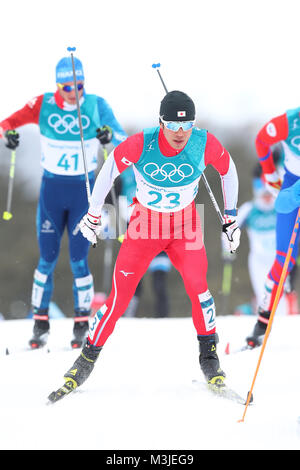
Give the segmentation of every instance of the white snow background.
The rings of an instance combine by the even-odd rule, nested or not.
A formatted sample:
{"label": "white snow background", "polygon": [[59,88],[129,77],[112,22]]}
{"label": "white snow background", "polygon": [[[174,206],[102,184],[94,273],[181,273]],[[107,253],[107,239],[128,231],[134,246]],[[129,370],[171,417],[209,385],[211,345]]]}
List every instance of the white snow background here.
{"label": "white snow background", "polygon": [[[244,406],[215,396],[193,383],[193,378],[203,381],[198,362],[198,343],[191,318],[154,319],[120,318],[114,332],[107,342],[89,379],[75,392],[53,405],[46,404],[48,395],[63,384],[63,375],[72,365],[81,350],[71,350],[69,346],[73,323],[72,319],[52,319],[48,346],[49,350],[24,351],[32,332],[33,320],[9,320],[0,322],[0,448],[6,450],[70,450],[74,449],[117,450],[208,450],[212,449],[225,450],[291,450],[300,448],[300,399],[299,395],[300,375],[299,361],[300,353],[300,315],[275,317],[254,388],[254,404],[248,407],[244,422],[238,422],[243,416]],[[255,317],[218,316],[217,327],[220,338],[218,349],[221,365],[227,375],[227,383],[246,398],[252,382],[260,351],[256,350],[225,355],[225,347],[229,340],[232,349],[241,345],[245,336],[253,329]],[[7,346],[12,354],[4,354]]]}

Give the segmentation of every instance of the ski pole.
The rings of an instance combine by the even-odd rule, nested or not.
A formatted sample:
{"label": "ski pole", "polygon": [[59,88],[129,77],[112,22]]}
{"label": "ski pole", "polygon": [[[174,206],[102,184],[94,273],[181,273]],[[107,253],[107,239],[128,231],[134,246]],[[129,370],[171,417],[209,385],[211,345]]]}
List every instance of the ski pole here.
{"label": "ski pole", "polygon": [[[210,197],[218,216],[221,223],[223,226],[224,220],[223,222],[223,217],[213,193],[208,182],[204,173],[203,171],[202,176],[203,180]],[[152,68],[156,69],[157,72],[163,86],[166,93],[168,93],[167,87],[166,86],[164,82],[159,69],[161,64],[159,63],[155,63],[157,64],[152,64]]]}
{"label": "ski pole", "polygon": [[[111,191],[112,200],[116,213],[116,226],[118,229],[119,221],[119,216],[118,203],[115,189],[114,184],[113,184],[110,191]],[[105,145],[102,145],[103,151],[104,161],[106,161],[108,157],[107,149],[106,149]],[[124,238],[124,235],[119,235],[119,230],[116,231],[117,239],[121,244]]]}
{"label": "ski pole", "polygon": [[289,244],[287,253],[280,278],[276,293],[274,302],[265,334],[260,354],[255,372],[252,383],[250,391],[249,390],[244,412],[242,418],[237,422],[244,422],[245,417],[247,409],[251,399],[254,386],[259,369],[268,338],[270,333],[274,317],[281,295],[286,276],[287,271],[290,260],[294,247],[297,234],[299,229],[300,217],[300,209],[299,207],[295,223]]}
{"label": "ski pole", "polygon": [[77,49],[74,47],[68,47],[67,49],[70,53],[72,62],[73,78],[75,90],[76,102],[78,117],[79,127],[80,131],[81,145],[83,161],[84,165],[85,177],[86,187],[88,202],[90,203],[91,192],[90,188],[90,184],[88,176],[87,164],[86,159],[84,142],[82,122],[81,115],[77,85],[77,82],[75,68],[73,52]]}
{"label": "ski pole", "polygon": [[155,64],[152,64],[152,66],[157,72],[163,86],[166,93],[167,95],[168,91],[165,84],[163,80],[159,69],[161,64],[159,63]]}
{"label": "ski pole", "polygon": [[[86,189],[88,202],[90,205],[91,192],[86,159],[84,142],[82,122],[81,115],[79,100],[76,75],[75,68],[73,52],[77,49],[74,47],[69,47],[66,49],[70,52],[72,63],[73,77],[74,85],[75,89],[76,103],[80,133],[81,147],[84,166],[85,175],[85,179]],[[93,248],[94,247],[98,246],[95,244],[93,244]]]}
{"label": "ski pole", "polygon": [[221,295],[222,293],[221,302],[221,306],[220,310],[222,316],[228,314],[229,306],[230,308],[229,301],[231,292],[232,274],[232,262],[230,261],[225,260],[224,262],[223,269],[222,288]]}
{"label": "ski pole", "polygon": [[228,296],[230,294],[231,290],[232,270],[232,262],[230,261],[225,261],[224,264],[223,272],[222,289],[222,293],[224,296]]}
{"label": "ski pole", "polygon": [[[112,200],[115,207],[116,213],[117,211],[117,199],[114,184],[111,189]],[[108,157],[108,155],[106,147],[103,144],[103,149],[104,161],[106,161]]]}
{"label": "ski pole", "polygon": [[11,209],[12,197],[13,187],[15,170],[16,150],[12,150],[11,153],[10,169],[9,174],[8,194],[7,201],[7,207],[3,214],[3,219],[9,221],[12,217]]}
{"label": "ski pole", "polygon": [[202,173],[203,180],[210,197],[216,211],[219,219],[222,225],[223,225],[224,222],[223,217],[217,202],[212,191],[204,173]]}
{"label": "ski pole", "polygon": [[[95,292],[95,298],[98,294],[102,300],[103,296],[106,300],[107,296],[107,293],[110,287],[111,275],[111,271],[113,255],[113,250],[112,239],[109,238],[104,240],[104,244],[103,267],[103,274],[102,278],[103,290],[102,292]],[[118,214],[117,201],[115,189],[114,184],[111,189],[112,200],[116,211],[116,219],[118,224]],[[104,162],[108,159],[108,153],[105,145],[102,145],[103,154]],[[121,241],[119,236],[117,241]],[[104,304],[104,299],[103,302]]]}

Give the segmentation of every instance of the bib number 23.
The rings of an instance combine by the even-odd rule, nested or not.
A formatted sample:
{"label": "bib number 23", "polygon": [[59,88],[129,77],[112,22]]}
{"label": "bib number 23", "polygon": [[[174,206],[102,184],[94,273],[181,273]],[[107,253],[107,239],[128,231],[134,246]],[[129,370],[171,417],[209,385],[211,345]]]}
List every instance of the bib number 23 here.
{"label": "bib number 23", "polygon": [[169,193],[165,195],[161,194],[160,192],[154,191],[149,191],[148,195],[152,198],[148,203],[148,205],[160,209],[173,209],[179,206],[180,204],[180,194],[178,193]]}

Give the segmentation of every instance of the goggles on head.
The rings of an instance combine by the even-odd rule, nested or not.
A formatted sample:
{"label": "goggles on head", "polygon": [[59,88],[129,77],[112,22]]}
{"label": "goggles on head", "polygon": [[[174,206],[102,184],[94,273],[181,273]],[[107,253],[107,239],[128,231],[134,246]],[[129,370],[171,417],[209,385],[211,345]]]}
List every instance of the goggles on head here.
{"label": "goggles on head", "polygon": [[195,124],[195,120],[189,121],[166,121],[161,118],[163,117],[160,117],[161,122],[163,123],[166,128],[174,132],[176,132],[181,128],[185,132],[193,128]]}
{"label": "goggles on head", "polygon": [[[68,93],[75,89],[75,86],[73,85],[65,85],[58,83],[57,82],[58,87],[64,91]],[[78,91],[82,90],[84,88],[84,84],[82,83],[78,83],[77,86]]]}

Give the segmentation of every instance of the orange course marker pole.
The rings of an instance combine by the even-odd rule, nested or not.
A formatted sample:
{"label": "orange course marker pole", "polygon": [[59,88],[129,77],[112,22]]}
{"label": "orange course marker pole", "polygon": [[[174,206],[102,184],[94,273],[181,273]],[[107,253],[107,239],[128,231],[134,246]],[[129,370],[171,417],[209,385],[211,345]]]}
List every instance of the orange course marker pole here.
{"label": "orange course marker pole", "polygon": [[273,320],[280,298],[283,287],[285,280],[287,271],[291,256],[294,246],[296,237],[299,229],[300,217],[300,209],[299,207],[296,219],[289,245],[288,250],[284,264],[283,269],[278,286],[273,306],[271,312],[267,328],[265,333],[260,355],[258,361],[251,387],[250,392],[249,390],[247,399],[244,411],[242,418],[237,422],[244,422],[245,417],[247,409],[251,399],[254,386],[259,369],[270,332],[272,326]]}

